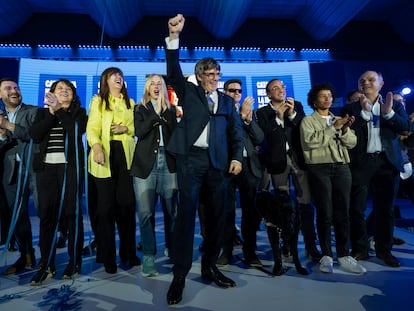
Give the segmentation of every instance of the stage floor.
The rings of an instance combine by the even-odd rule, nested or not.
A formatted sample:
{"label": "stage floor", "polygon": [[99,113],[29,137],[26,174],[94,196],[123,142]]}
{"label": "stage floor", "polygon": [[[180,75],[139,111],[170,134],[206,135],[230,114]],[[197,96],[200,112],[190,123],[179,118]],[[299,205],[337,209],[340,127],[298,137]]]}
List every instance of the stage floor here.
{"label": "stage floor", "polygon": [[[234,261],[220,270],[237,282],[237,288],[222,289],[203,280],[200,275],[200,254],[198,249],[201,239],[197,225],[194,247],[194,264],[187,278],[182,303],[170,308],[166,302],[166,293],[172,279],[171,262],[164,254],[163,221],[161,211],[156,213],[158,252],[156,262],[159,275],[151,278],[145,278],[140,275],[141,267],[126,269],[120,265],[117,273],[113,275],[105,273],[103,266],[95,263],[95,256],[84,257],[81,275],[73,281],[61,279],[67,260],[66,249],[59,249],[56,261],[57,267],[57,275],[42,286],[29,286],[34,270],[11,276],[0,276],[0,305],[2,310],[113,310],[166,310],[172,308],[187,310],[326,310],[376,310],[412,310],[414,295],[414,237],[412,224],[414,223],[414,207],[405,198],[397,201],[400,208],[404,227],[395,227],[395,235],[407,241],[404,245],[394,247],[393,254],[403,263],[401,268],[388,267],[375,257],[360,262],[369,270],[365,275],[355,275],[342,271],[336,263],[333,274],[329,275],[320,272],[318,264],[312,262],[305,257],[303,241],[300,236],[299,252],[302,262],[311,274],[307,276],[298,275],[289,257],[284,261],[289,270],[281,277],[272,277],[258,270],[249,268],[237,258],[242,255],[240,247],[236,247],[234,253]],[[267,269],[272,269],[272,256],[266,233],[263,229],[258,232],[258,255]],[[0,249],[0,270],[17,260],[18,253],[5,251],[3,245]],[[38,217],[32,216],[35,246],[38,242]],[[86,245],[90,238],[90,224],[85,216]],[[237,222],[240,223],[240,210],[237,208]],[[36,258],[40,257],[39,247],[36,247]],[[137,243],[139,240],[139,229],[137,225]],[[141,253],[137,251],[138,256],[142,257]]]}

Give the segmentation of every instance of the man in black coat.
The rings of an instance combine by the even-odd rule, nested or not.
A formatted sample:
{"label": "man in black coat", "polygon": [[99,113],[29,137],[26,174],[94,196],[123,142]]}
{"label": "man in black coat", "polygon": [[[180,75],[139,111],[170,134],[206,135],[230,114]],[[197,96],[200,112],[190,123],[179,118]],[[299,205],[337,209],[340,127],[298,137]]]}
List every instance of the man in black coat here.
{"label": "man in black coat", "polygon": [[220,66],[214,58],[203,58],[195,65],[195,75],[198,82],[198,86],[188,81],[184,78],[179,62],[179,35],[183,28],[185,19],[179,14],[168,21],[169,36],[166,40],[167,78],[177,95],[183,110],[183,115],[172,135],[167,149],[176,156],[177,174],[180,201],[173,233],[171,256],[174,265],[173,270],[174,277],[167,294],[167,303],[171,305],[181,302],[185,282],[185,278],[192,266],[195,219],[201,186],[205,187],[208,194],[206,202],[204,251],[201,262],[201,274],[204,279],[215,282],[219,287],[227,288],[235,286],[235,282],[222,274],[216,267],[216,263],[220,250],[224,219],[224,214],[227,191],[227,183],[226,172],[237,175],[241,172],[243,143],[241,124],[231,97],[217,91],[218,81],[221,75]]}
{"label": "man in black coat", "polygon": [[[318,262],[322,257],[316,246],[316,235],[314,221],[314,208],[311,204],[311,198],[307,172],[302,149],[300,142],[299,126],[305,114],[302,104],[291,97],[286,97],[286,86],[282,80],[278,79],[271,79],[266,86],[266,92],[269,99],[269,104],[258,109],[257,112],[257,117],[259,125],[263,130],[265,135],[265,139],[262,145],[262,159],[266,170],[265,175],[269,174],[274,188],[275,194],[280,198],[284,198],[290,202],[290,176],[292,179],[298,204],[298,211],[293,205],[293,212],[300,214],[300,227],[304,238],[306,254],[313,260]],[[288,254],[287,245],[284,245],[285,254]]]}
{"label": "man in black coat", "polygon": [[368,243],[365,218],[366,203],[369,190],[373,191],[372,195],[375,219],[374,234],[376,256],[386,264],[392,267],[400,267],[400,262],[391,253],[393,242],[395,185],[403,168],[398,138],[399,133],[410,131],[410,122],[407,114],[401,103],[392,100],[393,94],[389,91],[384,100],[380,93],[384,83],[381,73],[374,71],[366,71],[360,77],[358,83],[361,94],[359,100],[343,107],[342,115],[355,116],[355,121],[351,127],[357,136],[357,146],[350,150],[351,160],[352,183],[350,212],[350,238],[353,256],[358,260],[368,259]]}

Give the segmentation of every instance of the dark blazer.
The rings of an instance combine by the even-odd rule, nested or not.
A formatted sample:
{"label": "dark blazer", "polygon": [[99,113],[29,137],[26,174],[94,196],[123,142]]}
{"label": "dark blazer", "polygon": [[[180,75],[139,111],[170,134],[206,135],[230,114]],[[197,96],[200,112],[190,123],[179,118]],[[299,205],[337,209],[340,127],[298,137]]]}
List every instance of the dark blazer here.
{"label": "dark blazer", "polygon": [[299,102],[295,101],[295,107],[296,115],[294,119],[290,120],[287,115],[287,111],[284,117],[284,128],[276,123],[276,111],[272,108],[270,103],[267,105],[258,109],[256,113],[259,125],[264,132],[265,138],[262,144],[261,153],[261,159],[270,174],[277,174],[282,173],[285,169],[287,164],[286,157],[286,142],[288,143],[295,162],[301,169],[305,169],[305,163],[302,150],[300,143],[300,133],[299,129],[300,123],[305,115],[302,104]]}
{"label": "dark blazer", "polygon": [[[78,108],[68,111],[60,109],[53,115],[50,113],[48,107],[43,109],[39,109],[34,121],[30,129],[30,134],[34,141],[39,144],[39,150],[34,154],[33,165],[34,171],[42,170],[44,166],[43,161],[46,154],[46,151],[51,129],[61,123],[65,132],[68,136],[67,148],[67,163],[73,166],[76,164],[76,153],[77,151],[79,161],[80,173],[83,174],[84,160],[84,149],[82,139],[82,135],[86,132],[87,116],[84,108]],[[78,149],[76,152],[75,137],[75,124],[77,121],[77,145]]]}
{"label": "dark blazer", "polygon": [[[161,113],[161,117],[156,113],[151,102],[149,102],[145,105],[140,104],[135,107],[134,117],[135,133],[138,139],[135,149],[131,170],[131,174],[140,178],[147,178],[152,170],[159,149],[160,139],[159,127],[161,125],[164,143],[164,146],[167,146],[171,135],[177,124],[175,112],[175,108],[168,109]],[[175,158],[168,151],[166,154],[167,165],[170,173],[176,172]]]}
{"label": "dark blazer", "polygon": [[[0,148],[1,152],[4,157],[4,175],[3,182],[9,184],[13,184],[16,180],[19,163],[16,158],[16,154],[20,154],[24,145],[29,143],[31,138],[29,132],[30,127],[34,120],[39,107],[25,104],[22,103],[20,110],[16,113],[15,130],[13,133],[9,131],[6,132],[7,139],[4,141],[0,141]],[[28,148],[26,148],[25,156],[27,156]],[[36,149],[37,145],[33,145],[33,149]],[[24,163],[27,162],[23,159]]]}
{"label": "dark blazer", "polygon": [[166,49],[167,65],[167,79],[175,91],[180,101],[183,111],[183,117],[172,134],[170,141],[168,145],[168,150],[174,154],[186,155],[209,121],[210,123],[209,146],[208,151],[213,167],[219,170],[225,170],[228,166],[229,160],[236,160],[242,163],[243,138],[240,118],[237,113],[232,98],[218,91],[218,108],[216,114],[209,114],[208,105],[204,89],[186,80],[182,73],[179,61],[179,50],[170,50]]}
{"label": "dark blazer", "polygon": [[255,120],[253,120],[248,124],[242,122],[244,143],[244,146],[247,152],[248,160],[251,171],[256,178],[261,178],[262,174],[262,166],[260,162],[258,152],[256,146],[260,145],[264,138],[264,133]]}
{"label": "dark blazer", "polygon": [[[403,171],[402,159],[398,139],[398,134],[410,130],[410,123],[409,118],[404,108],[401,103],[394,101],[393,104],[394,115],[391,119],[387,120],[380,116],[380,134],[383,151],[385,152],[387,158],[394,167],[399,171]],[[354,130],[357,137],[357,144],[354,148],[350,150],[351,162],[351,168],[358,168],[364,166],[364,156],[367,152],[368,134],[368,122],[361,117],[361,106],[359,102],[354,102],[343,107],[341,113],[343,116],[346,114],[354,116],[355,120],[351,127]]]}

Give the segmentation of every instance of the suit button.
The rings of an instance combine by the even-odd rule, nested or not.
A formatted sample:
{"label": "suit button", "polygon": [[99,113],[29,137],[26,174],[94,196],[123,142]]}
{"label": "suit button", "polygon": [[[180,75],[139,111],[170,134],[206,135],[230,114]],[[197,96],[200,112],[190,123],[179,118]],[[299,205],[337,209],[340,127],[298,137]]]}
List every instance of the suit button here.
{"label": "suit button", "polygon": [[157,154],[158,152],[157,148],[156,150],[155,148],[154,153]]}
{"label": "suit button", "polygon": [[159,143],[160,141],[160,139],[157,139],[156,142]]}

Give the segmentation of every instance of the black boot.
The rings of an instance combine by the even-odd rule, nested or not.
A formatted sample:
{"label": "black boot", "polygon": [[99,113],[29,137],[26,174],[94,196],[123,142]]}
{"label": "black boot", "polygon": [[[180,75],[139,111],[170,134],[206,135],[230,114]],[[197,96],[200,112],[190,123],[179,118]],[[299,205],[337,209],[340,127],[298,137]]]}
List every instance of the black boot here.
{"label": "black boot", "polygon": [[279,236],[280,236],[278,228],[270,226],[267,227],[267,232],[270,245],[272,249],[274,260],[273,274],[277,276],[278,276],[282,275],[285,271],[284,266],[283,268],[281,249],[279,243]]}
{"label": "black boot", "polygon": [[305,275],[309,274],[308,272],[301,264],[298,253],[298,239],[300,228],[300,219],[297,205],[288,194],[284,196],[281,196],[282,204],[282,212],[284,220],[284,225],[282,229],[282,233],[285,232],[286,241],[288,245],[290,253],[296,269],[299,274]]}

